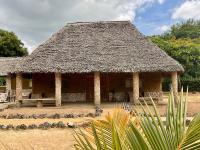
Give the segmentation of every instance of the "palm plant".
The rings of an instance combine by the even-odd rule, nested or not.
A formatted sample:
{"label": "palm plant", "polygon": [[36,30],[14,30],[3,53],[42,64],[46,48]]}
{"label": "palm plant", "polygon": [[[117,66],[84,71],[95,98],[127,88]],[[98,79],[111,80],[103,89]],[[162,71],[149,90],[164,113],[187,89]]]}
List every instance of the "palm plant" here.
{"label": "palm plant", "polygon": [[195,116],[188,126],[186,124],[187,100],[187,94],[185,97],[182,90],[177,106],[175,106],[175,101],[172,92],[169,96],[168,104],[166,112],[166,120],[162,120],[162,119],[155,105],[152,100],[153,106],[153,110],[150,110],[150,108],[146,103],[145,106],[141,105],[142,113],[132,109],[131,113],[121,109],[116,109],[112,115],[110,114],[106,115],[104,120],[94,121],[91,126],[83,130],[75,131],[75,136],[76,144],[74,145],[76,149],[93,150],[128,150],[132,149],[141,150],[196,150],[200,149],[200,113]]}

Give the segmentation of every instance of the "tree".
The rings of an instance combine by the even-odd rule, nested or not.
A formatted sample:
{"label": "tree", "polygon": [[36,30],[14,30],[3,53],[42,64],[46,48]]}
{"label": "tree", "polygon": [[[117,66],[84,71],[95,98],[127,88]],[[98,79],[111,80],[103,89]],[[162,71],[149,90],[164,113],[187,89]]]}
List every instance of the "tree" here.
{"label": "tree", "polygon": [[156,45],[166,52],[167,52],[167,54],[181,63],[185,69],[185,71],[182,77],[187,78],[196,78],[200,77],[200,44],[197,42],[200,42],[200,38],[196,39],[184,38],[177,39],[174,36],[168,39],[164,38],[161,36],[152,36],[151,39]]}
{"label": "tree", "polygon": [[18,37],[12,32],[10,32],[0,29],[0,57],[10,57],[19,56],[23,56],[28,54],[27,50],[24,46],[24,45]]}
{"label": "tree", "polygon": [[169,55],[181,63],[185,69],[185,71],[182,76],[182,78],[188,78],[186,79],[194,78],[196,79],[200,77],[200,19],[199,21],[195,21],[190,19],[184,22],[178,23],[172,26],[168,32],[167,32],[162,35],[155,35],[150,37],[152,41],[153,42],[159,47],[163,50]]}
{"label": "tree", "polygon": [[195,150],[200,149],[200,113],[195,116],[187,127],[186,121],[187,103],[187,99],[183,97],[183,91],[179,99],[177,109],[174,104],[175,103],[174,98],[172,92],[169,98],[168,105],[166,112],[166,117],[165,124],[162,120],[154,103],[153,104],[153,109],[150,109],[146,103],[146,108],[141,105],[142,109],[142,113],[132,110],[132,114],[124,110],[120,109],[115,111],[112,115],[108,114],[105,118],[106,119],[93,122],[90,127],[83,130],[75,131],[75,136],[76,144],[74,145],[77,150],[103,150],[130,150],[134,149],[139,150]]}
{"label": "tree", "polygon": [[164,38],[168,38],[172,36],[176,37],[176,39],[183,38],[189,38],[193,39],[196,38],[200,38],[200,21],[197,21],[190,19],[184,22],[178,23],[172,26],[169,32],[167,32],[164,34],[163,35]]}

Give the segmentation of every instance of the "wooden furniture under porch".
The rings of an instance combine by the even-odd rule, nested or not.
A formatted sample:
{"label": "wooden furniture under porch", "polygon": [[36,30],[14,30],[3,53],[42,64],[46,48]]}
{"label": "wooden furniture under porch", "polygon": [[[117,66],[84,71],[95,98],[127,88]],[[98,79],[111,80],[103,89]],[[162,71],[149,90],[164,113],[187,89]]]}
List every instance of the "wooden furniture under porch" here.
{"label": "wooden furniture under porch", "polygon": [[37,106],[37,107],[41,108],[39,107],[43,107],[43,102],[46,101],[55,101],[55,102],[57,101],[53,98],[39,98],[35,99],[22,99],[18,100],[19,105],[18,103],[19,107],[18,105],[19,108],[23,102],[36,102]]}

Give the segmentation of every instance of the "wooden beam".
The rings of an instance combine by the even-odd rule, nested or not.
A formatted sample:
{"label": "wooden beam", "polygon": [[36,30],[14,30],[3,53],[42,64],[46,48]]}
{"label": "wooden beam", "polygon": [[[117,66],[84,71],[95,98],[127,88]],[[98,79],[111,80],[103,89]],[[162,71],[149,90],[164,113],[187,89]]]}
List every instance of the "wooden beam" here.
{"label": "wooden beam", "polygon": [[178,99],[178,77],[177,72],[172,72],[171,75],[172,85],[172,89],[175,99],[176,103]]}
{"label": "wooden beam", "polygon": [[17,73],[16,76],[16,98],[17,106],[20,107],[21,105],[21,101],[20,101],[22,98],[22,88],[23,90],[22,85],[22,73]]}
{"label": "wooden beam", "polygon": [[139,99],[139,73],[133,73],[133,103],[136,104],[138,103]]}
{"label": "wooden beam", "polygon": [[94,103],[96,106],[100,106],[101,101],[100,100],[100,72],[95,72],[94,75]]}
{"label": "wooden beam", "polygon": [[56,105],[57,107],[61,106],[61,92],[62,84],[61,73],[55,73],[55,93]]}
{"label": "wooden beam", "polygon": [[160,85],[160,92],[159,90],[160,94],[161,92],[159,100],[162,101],[163,99],[163,94],[162,87],[163,79],[161,74]]}
{"label": "wooden beam", "polygon": [[11,92],[11,74],[7,74],[6,79],[6,92]]}

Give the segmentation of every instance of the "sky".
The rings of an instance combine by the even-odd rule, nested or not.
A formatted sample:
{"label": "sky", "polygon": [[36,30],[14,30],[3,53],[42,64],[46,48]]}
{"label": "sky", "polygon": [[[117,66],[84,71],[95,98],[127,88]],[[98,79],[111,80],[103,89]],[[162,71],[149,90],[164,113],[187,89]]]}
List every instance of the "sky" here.
{"label": "sky", "polygon": [[122,20],[130,20],[143,34],[148,35],[161,34],[169,30],[170,26],[178,22],[184,21],[188,19],[192,18],[196,20],[200,19],[200,0],[0,0],[0,28],[3,29],[15,32],[16,34],[23,42],[28,49],[29,53],[30,53],[39,45],[45,41],[55,32],[61,28],[66,24],[70,22],[91,21],[99,21]]}

